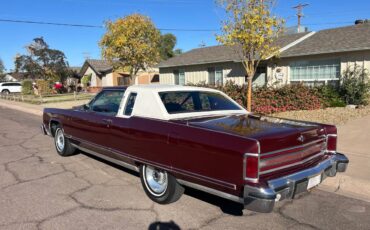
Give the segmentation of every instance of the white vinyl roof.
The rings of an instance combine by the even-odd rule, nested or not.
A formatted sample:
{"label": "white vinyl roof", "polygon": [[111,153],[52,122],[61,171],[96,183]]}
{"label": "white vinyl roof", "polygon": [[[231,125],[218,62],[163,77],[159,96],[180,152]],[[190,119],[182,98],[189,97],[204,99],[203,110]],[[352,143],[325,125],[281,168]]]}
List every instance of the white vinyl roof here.
{"label": "white vinyl roof", "polygon": [[[234,101],[228,96],[222,92],[214,89],[188,86],[170,85],[153,84],[151,85],[136,85],[128,87],[125,94],[121,107],[120,111],[118,112],[119,116],[125,117],[123,112],[126,104],[127,99],[131,93],[136,93],[137,95],[134,107],[131,116],[135,116],[164,120],[178,119],[203,116],[230,115],[228,114],[244,114],[248,113],[246,110]],[[195,91],[212,92],[221,94],[227,98],[233,103],[238,106],[241,110],[210,111],[169,114],[167,111],[159,95],[160,92],[169,92],[171,91]]]}

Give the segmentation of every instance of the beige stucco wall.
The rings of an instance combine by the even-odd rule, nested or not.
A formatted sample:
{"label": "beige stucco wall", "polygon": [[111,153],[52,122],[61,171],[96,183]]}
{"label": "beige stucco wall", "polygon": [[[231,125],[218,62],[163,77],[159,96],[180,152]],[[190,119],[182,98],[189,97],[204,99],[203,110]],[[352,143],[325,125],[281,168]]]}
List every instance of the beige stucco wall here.
{"label": "beige stucco wall", "polygon": [[112,71],[111,73],[109,73],[103,76],[102,79],[102,86],[104,87],[111,86],[115,86],[114,83],[114,79]]}
{"label": "beige stucco wall", "polygon": [[176,68],[160,68],[160,84],[175,84],[174,74],[172,73],[176,70],[180,70],[183,69],[185,73],[185,84],[195,84],[203,82],[208,83],[208,68],[218,68],[222,69],[223,75],[223,81],[224,83],[228,81],[233,81],[237,84],[243,84],[245,80],[243,68],[241,64],[229,62],[230,63],[208,64],[196,65],[192,66],[188,66]]}
{"label": "beige stucco wall", "polygon": [[[330,54],[297,57],[277,59],[271,60],[267,62],[267,81],[269,86],[277,83],[282,84],[290,84],[290,65],[292,62],[303,61],[326,60],[335,59],[339,59],[341,64],[341,73],[349,66],[354,66],[354,64],[364,67],[370,71],[370,51],[359,51],[355,52],[351,52]],[[208,67],[222,68],[223,72],[223,81],[224,83],[229,80],[233,81],[237,84],[241,85],[245,83],[244,70],[242,64],[230,62],[226,63],[207,64],[172,68],[160,68],[160,84],[175,84],[173,71],[176,70],[183,69],[185,73],[185,84],[193,83],[194,84],[202,82],[208,83]],[[278,67],[283,74],[283,79],[281,82],[277,81],[275,74]]]}
{"label": "beige stucco wall", "polygon": [[90,86],[93,87],[99,87],[103,86],[101,84],[101,79],[96,75],[95,71],[93,71],[91,67],[88,67],[83,75],[87,75],[91,74],[91,79]]}

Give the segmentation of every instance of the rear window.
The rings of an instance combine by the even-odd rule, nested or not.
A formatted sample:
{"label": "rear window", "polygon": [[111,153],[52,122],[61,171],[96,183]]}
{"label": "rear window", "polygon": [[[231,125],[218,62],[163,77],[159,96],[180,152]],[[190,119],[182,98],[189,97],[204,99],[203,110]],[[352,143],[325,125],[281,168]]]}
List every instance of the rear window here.
{"label": "rear window", "polygon": [[235,103],[227,98],[221,94],[213,92],[193,91],[187,91],[181,92],[177,91],[175,92],[160,92],[159,95],[166,109],[169,114],[183,113],[198,112],[212,111],[233,110],[242,110]]}

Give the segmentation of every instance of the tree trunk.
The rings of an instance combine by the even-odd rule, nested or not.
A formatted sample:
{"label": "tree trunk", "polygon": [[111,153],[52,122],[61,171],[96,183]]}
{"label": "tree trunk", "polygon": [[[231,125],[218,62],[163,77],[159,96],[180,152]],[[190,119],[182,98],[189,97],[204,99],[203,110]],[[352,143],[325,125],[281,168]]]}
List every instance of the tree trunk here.
{"label": "tree trunk", "polygon": [[249,77],[248,75],[248,82],[247,97],[247,110],[250,112],[252,112],[251,108],[252,100],[252,77]]}
{"label": "tree trunk", "polygon": [[245,63],[246,70],[247,76],[247,81],[248,85],[247,92],[247,104],[246,106],[248,111],[251,112],[252,112],[251,106],[252,104],[252,81],[255,73],[255,69],[254,62],[252,61],[247,61],[247,63]]}

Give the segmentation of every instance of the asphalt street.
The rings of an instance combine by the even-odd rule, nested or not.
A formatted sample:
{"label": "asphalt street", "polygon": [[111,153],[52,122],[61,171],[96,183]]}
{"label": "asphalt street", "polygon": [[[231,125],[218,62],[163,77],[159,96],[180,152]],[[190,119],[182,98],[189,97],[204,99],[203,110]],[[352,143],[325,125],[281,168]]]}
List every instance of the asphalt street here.
{"label": "asphalt street", "polygon": [[217,197],[187,188],[186,194],[176,203],[164,206],[153,203],[145,194],[142,188],[137,174],[83,153],[71,157],[63,158],[57,155],[51,138],[41,134],[40,129],[41,118],[21,112],[0,107],[0,229],[175,229],[336,229],[370,229],[370,203],[315,189],[311,192],[302,195],[292,201],[282,201],[277,204],[274,212],[267,214],[256,213],[246,210],[241,211],[240,206]]}

